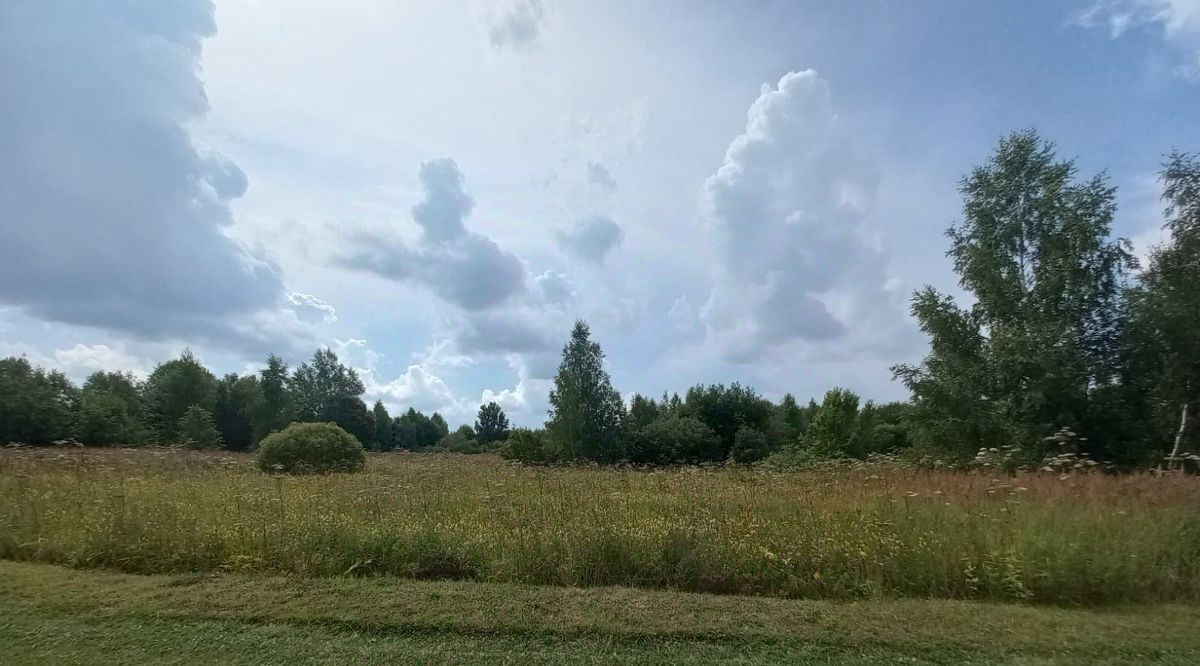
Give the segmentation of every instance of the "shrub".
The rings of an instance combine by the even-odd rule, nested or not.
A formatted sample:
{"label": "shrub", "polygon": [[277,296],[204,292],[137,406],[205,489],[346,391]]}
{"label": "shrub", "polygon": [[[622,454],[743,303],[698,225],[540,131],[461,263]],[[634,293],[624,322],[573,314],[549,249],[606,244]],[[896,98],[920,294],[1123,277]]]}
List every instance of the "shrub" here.
{"label": "shrub", "polygon": [[453,453],[476,454],[483,452],[482,444],[475,436],[474,430],[467,426],[462,426],[457,430],[441,438],[435,448],[439,450]]}
{"label": "shrub", "polygon": [[293,423],[281,431],[269,435],[260,444],[257,460],[258,468],[267,472],[304,473],[349,472],[361,470],[365,463],[365,454],[361,444],[355,437],[334,423]]}
{"label": "shrub", "polygon": [[769,453],[769,442],[767,437],[762,431],[743,424],[736,432],[733,446],[730,453],[730,457],[735,463],[748,464],[756,462],[766,457]]}
{"label": "shrub", "polygon": [[551,448],[544,431],[518,428],[512,430],[499,449],[499,453],[504,459],[517,461],[527,464],[544,464],[556,461],[558,457]]}
{"label": "shrub", "polygon": [[696,463],[720,459],[722,449],[720,440],[711,428],[696,417],[682,416],[658,420],[639,430],[631,440],[627,456],[631,462],[651,464],[682,463]]}

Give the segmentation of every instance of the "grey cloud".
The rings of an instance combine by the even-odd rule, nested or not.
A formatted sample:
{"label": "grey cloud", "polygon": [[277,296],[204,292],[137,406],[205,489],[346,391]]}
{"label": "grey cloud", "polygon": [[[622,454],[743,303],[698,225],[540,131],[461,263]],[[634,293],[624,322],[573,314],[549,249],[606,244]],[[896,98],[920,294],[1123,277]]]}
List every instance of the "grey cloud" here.
{"label": "grey cloud", "polygon": [[618,188],[618,184],[607,169],[601,164],[594,162],[588,162],[586,168],[586,173],[588,182],[605,194],[613,194]]}
{"label": "grey cloud", "polygon": [[619,245],[623,237],[623,230],[609,218],[598,215],[591,215],[578,220],[568,229],[559,233],[559,244],[571,254],[588,261],[598,263],[602,261],[609,251]]}
{"label": "grey cloud", "polygon": [[0,5],[0,223],[0,298],[41,319],[113,329],[149,338],[204,338],[243,341],[229,321],[277,305],[283,290],[275,267],[249,257],[223,233],[232,220],[228,203],[247,189],[246,175],[226,158],[198,150],[187,129],[208,111],[204,88],[197,74],[202,40],[215,31],[212,3],[200,0],[165,3],[83,3],[60,0],[10,0]]}
{"label": "grey cloud", "polygon": [[464,220],[473,208],[474,202],[463,190],[464,179],[455,162],[449,159],[440,159],[423,163],[420,168],[419,176],[426,197],[412,208],[413,219],[423,229],[423,240],[432,243],[453,240],[465,234]]}
{"label": "grey cloud", "polygon": [[370,272],[395,281],[411,281],[424,285],[444,300],[470,311],[482,310],[502,303],[525,290],[525,266],[517,256],[502,249],[490,238],[466,229],[465,218],[474,205],[463,189],[463,176],[453,161],[447,159],[424,163],[419,171],[425,198],[413,208],[414,219],[423,230],[416,248],[409,248],[400,238],[371,233],[358,234],[351,237],[349,250],[335,260],[342,266]]}
{"label": "grey cloud", "polygon": [[552,305],[562,304],[570,300],[574,294],[571,284],[563,274],[548,270],[534,279],[536,290],[544,303]]}
{"label": "grey cloud", "polygon": [[838,124],[827,83],[810,70],[786,74],[776,87],[765,86],[749,111],[746,131],[730,144],[722,167],[704,183],[703,198],[721,258],[719,281],[700,313],[709,337],[733,362],[753,361],[775,346],[791,341],[822,342],[849,336],[853,327],[879,311],[893,312],[894,300],[886,285],[886,257],[866,240],[862,223],[871,205],[877,183],[876,171],[860,157]]}
{"label": "grey cloud", "polygon": [[545,15],[545,8],[540,0],[510,0],[499,7],[486,21],[487,34],[491,46],[496,49],[508,48],[519,49],[527,48],[536,43]]}
{"label": "grey cloud", "polygon": [[545,351],[550,348],[550,342],[528,321],[512,316],[489,314],[471,316],[455,333],[456,346],[462,353],[518,353],[525,354]]}

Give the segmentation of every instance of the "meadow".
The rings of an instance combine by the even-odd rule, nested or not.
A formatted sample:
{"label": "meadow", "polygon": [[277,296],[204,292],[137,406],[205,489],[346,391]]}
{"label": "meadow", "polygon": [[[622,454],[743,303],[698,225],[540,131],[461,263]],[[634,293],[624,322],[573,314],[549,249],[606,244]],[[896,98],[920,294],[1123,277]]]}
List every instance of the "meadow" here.
{"label": "meadow", "polygon": [[800,473],[729,467],[642,470],[592,467],[548,468],[515,466],[488,455],[370,453],[364,473],[292,477],[258,473],[249,455],[158,449],[11,448],[0,451],[0,559],[147,574],[225,573],[316,578],[378,576],[585,587],[605,585],[789,598],[848,600],[905,598],[1010,601],[1069,605],[1200,601],[1200,476],[1024,473],[1012,476],[869,465]]}

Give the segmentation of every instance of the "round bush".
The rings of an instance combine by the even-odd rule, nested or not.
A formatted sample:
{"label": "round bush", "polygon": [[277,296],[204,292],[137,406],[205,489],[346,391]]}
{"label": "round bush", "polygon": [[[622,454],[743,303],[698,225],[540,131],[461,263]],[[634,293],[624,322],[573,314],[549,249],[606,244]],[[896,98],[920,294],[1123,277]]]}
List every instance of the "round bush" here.
{"label": "round bush", "polygon": [[259,447],[257,462],[258,468],[265,472],[304,473],[349,472],[361,470],[365,463],[365,453],[359,441],[345,430],[333,423],[293,423],[281,431],[273,433],[262,440]]}

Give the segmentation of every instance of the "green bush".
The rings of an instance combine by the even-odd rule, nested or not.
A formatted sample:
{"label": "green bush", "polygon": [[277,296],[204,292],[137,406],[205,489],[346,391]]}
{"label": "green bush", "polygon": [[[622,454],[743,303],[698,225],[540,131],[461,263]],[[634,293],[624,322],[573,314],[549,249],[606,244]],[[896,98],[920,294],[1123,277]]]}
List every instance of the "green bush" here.
{"label": "green bush", "polygon": [[630,462],[649,464],[696,463],[720,459],[721,443],[714,431],[698,418],[687,416],[660,419],[641,429],[631,439],[627,453]]}
{"label": "green bush", "polygon": [[451,453],[476,454],[483,452],[482,442],[476,437],[472,428],[464,425],[457,430],[441,438],[434,449]]}
{"label": "green bush", "polygon": [[512,430],[499,449],[500,457],[528,464],[544,464],[557,461],[558,457],[552,449],[544,431],[518,428]]}
{"label": "green bush", "polygon": [[258,468],[266,472],[305,473],[350,472],[361,470],[365,463],[365,453],[361,444],[355,437],[334,423],[293,423],[281,431],[268,435],[260,444],[257,460]]}
{"label": "green bush", "polygon": [[736,463],[749,464],[756,462],[766,457],[770,451],[768,437],[761,431],[749,426],[743,425],[736,431],[734,443],[730,453],[730,459]]}

